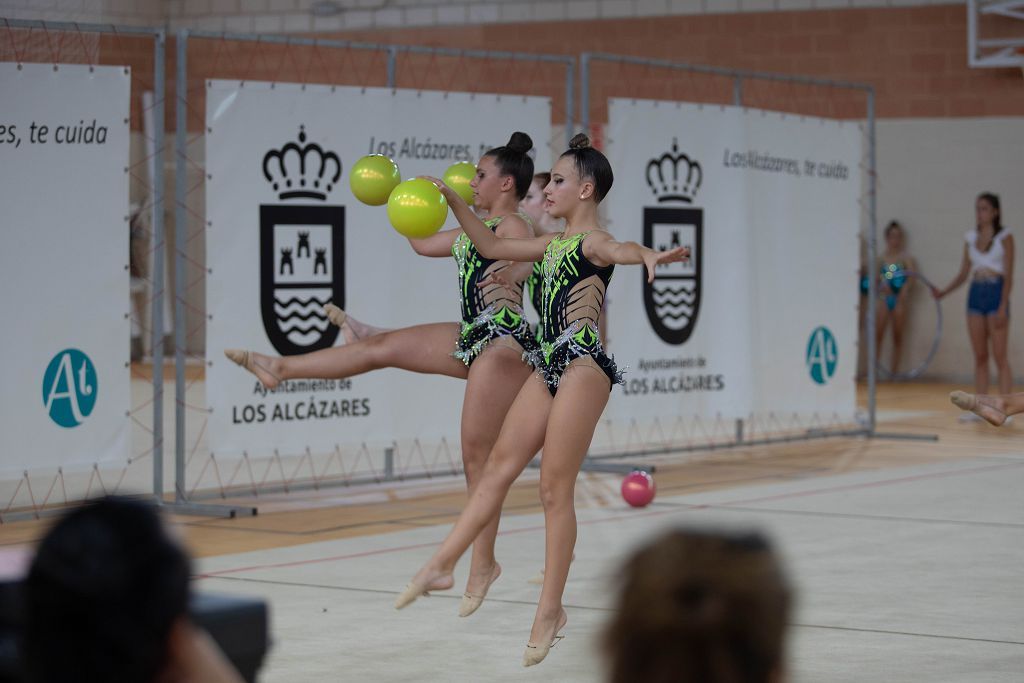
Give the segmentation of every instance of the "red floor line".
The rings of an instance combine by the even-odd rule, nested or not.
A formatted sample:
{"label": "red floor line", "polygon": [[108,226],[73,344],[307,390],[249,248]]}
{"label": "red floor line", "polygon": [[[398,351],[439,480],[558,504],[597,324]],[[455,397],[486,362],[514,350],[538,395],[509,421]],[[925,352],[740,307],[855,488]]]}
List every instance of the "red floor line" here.
{"label": "red floor line", "polygon": [[[853,490],[955,476],[1024,466],[1024,461],[942,472],[914,475],[878,481],[821,488],[817,489],[717,503],[697,504],[684,508],[670,508],[628,513],[630,518],[660,516],[686,511],[719,508],[836,492]],[[327,562],[331,562],[438,546],[436,542],[423,543],[385,548],[328,557],[269,564],[247,566],[198,574],[194,578],[201,579],[260,570],[301,566]],[[623,514],[578,522],[580,526],[624,520]],[[543,530],[544,524],[498,532],[500,536]]]}

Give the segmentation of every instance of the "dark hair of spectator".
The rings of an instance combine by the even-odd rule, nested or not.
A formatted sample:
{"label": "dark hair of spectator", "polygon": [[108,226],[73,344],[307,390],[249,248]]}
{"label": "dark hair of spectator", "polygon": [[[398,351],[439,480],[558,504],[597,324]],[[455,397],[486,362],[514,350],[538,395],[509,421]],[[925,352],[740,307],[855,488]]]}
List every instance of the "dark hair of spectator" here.
{"label": "dark hair of spectator", "polygon": [[978,200],[987,202],[992,208],[996,214],[993,222],[994,230],[994,234],[998,234],[1004,227],[1001,222],[1001,209],[999,196],[990,192],[983,192],[976,198]]}
{"label": "dark hair of spectator", "polygon": [[66,515],[51,528],[39,547],[26,582],[26,614],[23,655],[30,682],[107,681],[122,683],[151,683],[167,667],[169,637],[174,622],[187,613],[190,562],[185,552],[170,538],[154,506],[137,500],[111,497],[89,502]]}
{"label": "dark hair of spectator", "polygon": [[791,603],[790,590],[781,567],[766,539],[761,534],[675,530],[660,536],[634,554],[621,570],[621,589],[614,617],[604,635],[604,648],[610,658],[612,683],[643,681],[647,683],[768,683],[782,670],[785,632]]}

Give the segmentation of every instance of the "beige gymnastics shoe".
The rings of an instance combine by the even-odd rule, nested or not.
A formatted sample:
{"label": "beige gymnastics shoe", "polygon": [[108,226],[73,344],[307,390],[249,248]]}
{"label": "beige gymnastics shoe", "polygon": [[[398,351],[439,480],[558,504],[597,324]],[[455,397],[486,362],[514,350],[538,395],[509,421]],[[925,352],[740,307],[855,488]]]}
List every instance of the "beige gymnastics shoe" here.
{"label": "beige gymnastics shoe", "polygon": [[498,578],[501,574],[501,566],[496,562],[489,581],[482,594],[476,595],[466,592],[461,600],[458,613],[459,617],[467,617],[474,613],[482,604],[488,592],[490,587]]}
{"label": "beige gymnastics shoe", "polygon": [[248,350],[236,349],[225,349],[224,353],[227,358],[236,364],[255,375],[267,389],[275,389],[281,380],[271,369],[271,360],[267,357]]}
{"label": "beige gymnastics shoe", "polygon": [[997,405],[1002,402],[987,396],[980,396],[961,391],[954,391],[950,393],[950,401],[962,410],[971,412],[995,426],[1002,426],[1007,420],[1007,416]]}
{"label": "beige gymnastics shoe", "polygon": [[555,630],[554,634],[549,642],[545,644],[537,645],[528,642],[523,657],[523,667],[529,667],[538,664],[545,659],[552,647],[565,637],[558,633],[564,628],[567,622],[567,616],[563,610],[561,621]]}

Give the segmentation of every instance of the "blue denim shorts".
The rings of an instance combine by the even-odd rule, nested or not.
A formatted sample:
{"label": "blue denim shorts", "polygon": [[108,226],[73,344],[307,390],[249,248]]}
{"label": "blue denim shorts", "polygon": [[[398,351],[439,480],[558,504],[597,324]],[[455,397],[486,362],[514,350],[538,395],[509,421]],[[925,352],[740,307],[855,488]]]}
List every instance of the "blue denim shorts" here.
{"label": "blue denim shorts", "polygon": [[987,316],[996,313],[1001,303],[1003,284],[1003,278],[996,279],[972,282],[969,289],[967,306],[968,314]]}

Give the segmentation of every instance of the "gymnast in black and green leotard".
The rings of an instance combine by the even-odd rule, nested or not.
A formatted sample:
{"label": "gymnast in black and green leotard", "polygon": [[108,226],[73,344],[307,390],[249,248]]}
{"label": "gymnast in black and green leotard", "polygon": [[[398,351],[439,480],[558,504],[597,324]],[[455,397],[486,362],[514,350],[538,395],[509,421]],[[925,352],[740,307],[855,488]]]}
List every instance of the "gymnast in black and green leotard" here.
{"label": "gymnast in black and green leotard", "polygon": [[[460,334],[454,356],[468,365],[490,344],[517,345],[522,353],[532,353],[538,346],[524,315],[522,303],[523,295],[523,283],[513,281],[502,284],[487,281],[489,277],[508,268],[508,262],[483,257],[463,231],[459,233],[452,246],[452,254],[458,266],[462,321]],[[499,216],[483,222],[494,232],[505,217]],[[526,216],[519,215],[524,221]]]}
{"label": "gymnast in black and green leotard", "polygon": [[[543,284],[542,261],[534,263],[530,274],[524,284],[525,294],[529,299],[538,316],[538,321],[542,317],[543,303]],[[539,341],[541,334],[541,326],[539,322],[535,329],[536,336]]]}
{"label": "gymnast in black and green leotard", "polygon": [[[360,335],[368,327],[346,319],[345,312],[333,307],[327,313],[334,323],[352,328],[346,332],[347,344],[296,356],[277,357],[232,348],[224,352],[231,359],[256,375],[267,388],[274,388],[282,379],[350,377],[387,367],[467,379],[461,417],[462,459],[470,494],[481,476],[508,409],[522,386],[534,372],[523,356],[537,347],[523,318],[521,282],[527,276],[530,264],[523,266],[482,256],[460,227],[441,231],[428,238],[408,240],[417,254],[456,260],[463,320],[412,326]],[[507,144],[487,151],[478,162],[476,177],[471,181],[477,208],[490,217],[490,233],[504,238],[533,236],[531,224],[518,213],[518,204],[528,191],[535,170],[528,153],[533,144],[528,135],[516,132]],[[501,574],[493,550],[499,521],[496,516],[477,536],[463,600],[459,608],[460,617],[472,614],[480,605],[490,585]],[[497,275],[504,283],[487,281]],[[389,277],[402,278],[403,273],[391,273]],[[414,288],[415,283],[405,280],[403,285]]]}
{"label": "gymnast in black and green leotard", "polygon": [[594,231],[587,231],[567,237],[562,234],[557,235],[548,243],[541,261],[542,293],[542,312],[539,334],[540,348],[527,357],[544,379],[552,396],[556,393],[561,377],[570,364],[591,366],[605,373],[610,381],[609,387],[622,382],[622,375],[612,358],[605,353],[599,337],[599,320],[606,293],[615,265],[596,266],[584,254],[583,246],[585,239]]}
{"label": "gymnast in black and green leotard", "polygon": [[620,378],[613,362],[603,351],[598,336],[601,307],[614,265],[645,264],[651,281],[657,265],[688,259],[689,253],[685,247],[659,252],[633,242],[619,242],[599,226],[597,206],[612,186],[612,173],[609,161],[580,134],[552,168],[552,179],[544,191],[546,212],[557,218],[566,218],[564,232],[529,238],[504,237],[489,229],[452,190],[439,180],[430,178],[442,191],[466,233],[485,257],[530,263],[542,260],[543,290],[542,313],[542,350],[528,355],[542,381],[526,381],[506,414],[505,422],[468,503],[448,537],[397,598],[395,606],[402,609],[425,592],[452,586],[452,573],[459,558],[499,514],[510,486],[542,446],[540,496],[544,507],[546,556],[543,586],[523,662],[526,667],[541,662],[567,618],[561,602],[576,538],[574,487],[580,467],[609,396],[608,388]]}
{"label": "gymnast in black and green leotard", "polygon": [[[555,219],[544,210],[544,189],[551,180],[551,174],[547,172],[538,172],[533,177],[533,181],[526,195],[519,203],[519,209],[521,213],[528,217],[532,224],[535,236],[542,236],[548,234],[562,232],[561,221]],[[525,295],[533,305],[539,319],[542,314],[542,262],[538,261],[533,264],[533,269],[524,283]],[[539,324],[535,330],[539,340],[540,330]]]}

